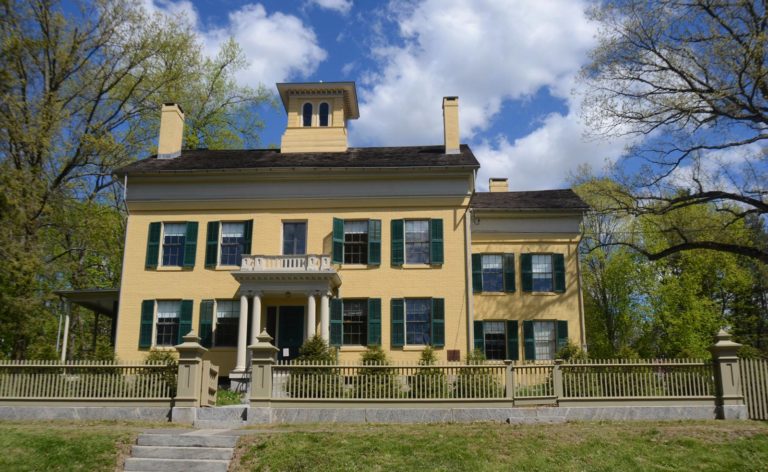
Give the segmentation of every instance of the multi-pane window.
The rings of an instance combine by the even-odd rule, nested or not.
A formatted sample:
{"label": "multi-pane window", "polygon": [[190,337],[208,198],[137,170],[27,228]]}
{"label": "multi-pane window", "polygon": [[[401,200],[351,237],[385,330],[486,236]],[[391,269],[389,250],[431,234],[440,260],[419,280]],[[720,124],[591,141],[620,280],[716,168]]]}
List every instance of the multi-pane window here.
{"label": "multi-pane window", "polygon": [[306,254],[306,222],[283,222],[283,255],[301,255]]}
{"label": "multi-pane window", "polygon": [[492,292],[501,292],[504,290],[503,281],[503,256],[499,254],[495,255],[491,254],[482,256],[482,290]]}
{"label": "multi-pane window", "polygon": [[540,360],[550,360],[554,359],[556,352],[556,321],[535,321],[533,324],[533,330],[535,350],[535,359]]}
{"label": "multi-pane window", "polygon": [[423,345],[429,345],[431,341],[431,299],[408,299],[405,301],[406,315],[406,344]]}
{"label": "multi-pane window", "polygon": [[350,221],[344,220],[344,264],[368,264],[368,220],[358,221]]}
{"label": "multi-pane window", "polygon": [[324,127],[329,126],[329,118],[330,112],[328,103],[321,103],[319,107],[319,126]]}
{"label": "multi-pane window", "polygon": [[242,251],[245,240],[245,225],[242,223],[222,223],[221,238],[221,244],[220,265],[231,265],[233,266],[240,265],[241,261]]}
{"label": "multi-pane window", "polygon": [[429,220],[405,220],[405,262],[408,264],[426,264],[430,263],[430,247]]}
{"label": "multi-pane window", "polygon": [[156,346],[174,346],[178,344],[178,334],[181,309],[181,301],[157,301],[157,308],[156,339]]}
{"label": "multi-pane window", "polygon": [[216,323],[214,340],[216,346],[237,346],[238,330],[240,310],[240,304],[239,300],[217,300],[216,305]]}
{"label": "multi-pane window", "polygon": [[186,223],[164,223],[163,228],[162,266],[182,266],[183,262],[186,227]]}
{"label": "multi-pane window", "polygon": [[302,123],[303,127],[311,127],[312,121],[313,107],[311,103],[304,103],[302,110]]}
{"label": "multi-pane window", "polygon": [[485,321],[483,327],[485,354],[487,359],[496,360],[502,360],[506,359],[506,338],[505,321]]}
{"label": "multi-pane window", "polygon": [[531,259],[532,275],[532,290],[535,292],[549,292],[553,291],[553,271],[552,256],[548,254],[544,255],[532,255]]}
{"label": "multi-pane window", "polygon": [[367,345],[367,300],[345,300],[343,304],[343,337],[342,341],[344,345]]}

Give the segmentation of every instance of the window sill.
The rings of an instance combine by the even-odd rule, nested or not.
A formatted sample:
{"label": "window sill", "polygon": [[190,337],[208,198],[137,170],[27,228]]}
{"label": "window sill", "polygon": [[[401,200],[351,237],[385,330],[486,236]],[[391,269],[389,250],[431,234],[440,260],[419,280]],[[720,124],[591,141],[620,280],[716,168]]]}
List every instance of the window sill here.
{"label": "window sill", "polygon": [[193,267],[173,266],[159,266],[154,269],[146,269],[149,270],[154,270],[158,272],[162,272],[169,271],[167,272],[185,271],[189,271],[193,269]]}
{"label": "window sill", "polygon": [[[406,345],[402,347],[403,352],[404,351],[422,351],[428,347],[428,345]],[[436,350],[442,348],[436,347],[432,348]]]}
{"label": "window sill", "polygon": [[474,295],[478,295],[495,297],[500,296],[512,295],[516,292],[475,292]]}
{"label": "window sill", "polygon": [[400,268],[407,269],[426,269],[441,268],[443,264],[403,264]]}
{"label": "window sill", "polygon": [[231,265],[233,266],[225,265],[217,265],[214,269],[214,270],[219,271],[228,271],[239,270],[241,266]]}
{"label": "window sill", "polygon": [[367,347],[365,346],[352,345],[349,345],[345,346],[340,346],[339,350],[341,351],[339,352],[363,352],[367,351]]}
{"label": "window sill", "polygon": [[561,292],[526,292],[526,294],[536,296],[555,296],[559,295],[564,294],[564,292],[560,293]]}
{"label": "window sill", "polygon": [[149,349],[151,350],[158,351],[173,352],[177,352],[174,346],[153,346]]}
{"label": "window sill", "polygon": [[363,270],[372,269],[380,267],[379,265],[367,264],[341,264],[339,268],[341,270]]}

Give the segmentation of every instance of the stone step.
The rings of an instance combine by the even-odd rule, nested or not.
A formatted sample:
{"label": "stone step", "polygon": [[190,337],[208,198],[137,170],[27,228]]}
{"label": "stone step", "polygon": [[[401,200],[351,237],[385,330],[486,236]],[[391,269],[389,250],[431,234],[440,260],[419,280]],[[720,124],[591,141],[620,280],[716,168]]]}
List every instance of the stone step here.
{"label": "stone step", "polygon": [[241,405],[232,405],[228,406],[204,408],[199,408],[197,412],[197,420],[208,420],[229,421],[233,422],[244,421],[246,418],[248,408]]}
{"label": "stone step", "polygon": [[233,452],[233,448],[209,447],[182,447],[160,446],[145,446],[133,445],[132,450],[131,457],[138,458],[184,459],[232,460]]}
{"label": "stone step", "polygon": [[150,434],[144,433],[139,435],[137,445],[142,446],[161,446],[184,447],[208,447],[233,448],[238,440],[238,436],[210,435],[206,435],[184,434],[180,435],[160,434]]}
{"label": "stone step", "polygon": [[229,460],[191,460],[169,459],[145,458],[126,458],[125,463],[124,470],[133,472],[137,471],[152,472],[227,472],[229,463]]}
{"label": "stone step", "polygon": [[202,429],[235,429],[243,427],[247,425],[246,421],[239,420],[235,421],[221,420],[199,420],[199,419],[194,422],[194,427]]}

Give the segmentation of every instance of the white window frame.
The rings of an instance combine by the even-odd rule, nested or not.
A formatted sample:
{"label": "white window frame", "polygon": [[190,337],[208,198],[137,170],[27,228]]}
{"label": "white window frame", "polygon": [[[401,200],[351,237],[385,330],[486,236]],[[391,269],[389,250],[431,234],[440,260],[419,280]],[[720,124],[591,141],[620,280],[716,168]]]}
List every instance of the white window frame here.
{"label": "white window frame", "polygon": [[[158,345],[157,342],[158,328],[159,314],[160,303],[173,302],[178,304],[178,321],[180,324],[181,312],[181,307],[182,299],[156,299],[154,305],[153,319],[152,330],[152,338],[151,349],[166,349],[173,348],[173,345]],[[177,339],[177,342],[181,342],[181,340]]]}
{"label": "white window frame", "polygon": [[[186,227],[187,221],[171,221],[165,222],[164,220],[161,224],[161,228],[159,244],[159,254],[158,267],[183,267],[184,251],[184,247],[186,243]],[[166,233],[166,225],[180,225],[184,226],[184,244],[182,244],[181,253],[181,264],[175,265],[168,265],[164,264],[164,257],[165,247],[164,240]]]}
{"label": "white window frame", "polygon": [[281,220],[280,235],[280,251],[281,255],[291,255],[284,253],[284,249],[285,223],[305,223],[305,255],[309,253],[309,224],[307,219],[288,219],[286,220]]}
{"label": "white window frame", "polygon": [[240,267],[240,264],[231,265],[231,264],[224,265],[221,258],[223,238],[224,236],[224,224],[243,224],[243,238],[245,235],[245,225],[247,220],[233,220],[231,221],[219,221],[219,228],[217,244],[217,267],[223,267],[227,268],[234,267]]}
{"label": "white window frame", "polygon": [[216,333],[218,326],[218,313],[219,303],[223,301],[237,303],[238,305],[236,313],[237,313],[237,319],[239,324],[240,310],[239,299],[223,299],[214,299],[212,327],[211,328],[211,347],[216,348],[231,349],[236,348],[237,344],[237,339],[235,340],[235,344],[232,346],[221,346],[217,345]]}

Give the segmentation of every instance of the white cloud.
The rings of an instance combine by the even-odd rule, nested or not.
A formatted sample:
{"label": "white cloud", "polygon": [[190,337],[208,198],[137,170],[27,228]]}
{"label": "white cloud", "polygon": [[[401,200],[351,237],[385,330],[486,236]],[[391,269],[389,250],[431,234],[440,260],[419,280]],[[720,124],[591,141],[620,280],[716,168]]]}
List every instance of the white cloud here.
{"label": "white cloud", "polygon": [[[585,18],[583,1],[569,0],[533,2],[526,0],[427,0],[420,3],[392,3],[391,8],[399,24],[398,38],[372,51],[383,66],[364,78],[361,89],[361,118],[352,124],[351,138],[356,144],[377,145],[428,144],[442,142],[442,96],[460,96],[460,128],[463,142],[470,142],[482,166],[479,184],[485,189],[488,176],[509,176],[512,189],[544,188],[561,185],[578,164],[587,163],[600,168],[605,159],[614,159],[621,154],[625,143],[586,142],[582,137],[584,127],[578,119],[578,99],[571,95],[575,75],[586,59],[587,52],[595,43],[596,27]],[[545,117],[529,135],[515,140],[504,135],[482,140],[482,133],[495,123],[503,104],[528,99],[545,87],[552,96],[562,99],[569,109],[563,114],[554,113]]]}
{"label": "white cloud", "polygon": [[327,52],[318,45],[318,40],[312,28],[304,23],[298,17],[280,12],[268,13],[262,4],[247,4],[228,14],[225,26],[208,28],[200,22],[198,13],[194,6],[187,0],[174,1],[170,0],[142,0],[149,12],[157,12],[177,18],[185,18],[196,30],[203,43],[204,52],[210,56],[216,55],[220,45],[231,37],[240,44],[248,63],[247,67],[237,74],[236,78],[241,85],[256,86],[260,83],[272,88],[276,82],[306,77],[312,74],[327,56]]}
{"label": "white cloud", "polygon": [[308,0],[308,4],[314,5],[322,8],[336,11],[340,13],[345,14],[349,12],[353,5],[353,0]]}

